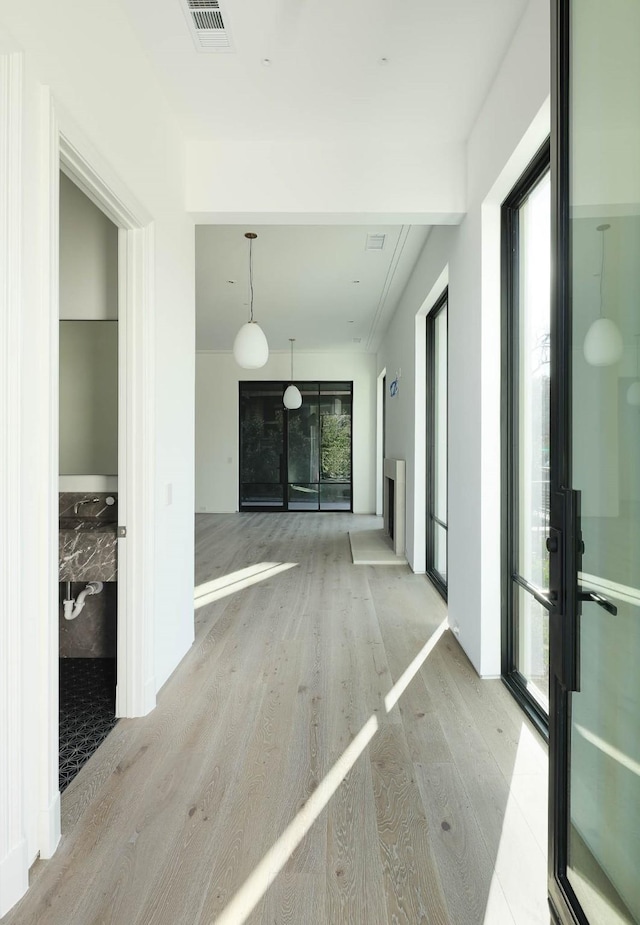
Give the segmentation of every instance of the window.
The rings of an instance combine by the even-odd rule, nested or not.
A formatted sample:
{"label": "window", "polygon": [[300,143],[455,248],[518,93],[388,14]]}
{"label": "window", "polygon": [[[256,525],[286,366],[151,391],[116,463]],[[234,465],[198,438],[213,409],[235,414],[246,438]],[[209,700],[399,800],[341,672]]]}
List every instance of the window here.
{"label": "window", "polygon": [[286,410],[281,399],[288,382],[240,382],[240,510],[284,510],[307,511],[352,509],[352,383],[296,382],[304,400],[300,409]]}
{"label": "window", "polygon": [[448,356],[448,291],[446,290],[426,318],[427,402],[427,481],[426,572],[446,600],[447,594],[447,577],[448,567],[447,544],[448,518],[447,470],[448,392],[447,384]]}
{"label": "window", "polygon": [[541,728],[546,728],[549,692],[549,564],[546,543],[549,527],[550,478],[549,459],[550,413],[550,198],[549,143],[544,144],[502,207],[503,317],[503,641],[502,673],[513,693]]}

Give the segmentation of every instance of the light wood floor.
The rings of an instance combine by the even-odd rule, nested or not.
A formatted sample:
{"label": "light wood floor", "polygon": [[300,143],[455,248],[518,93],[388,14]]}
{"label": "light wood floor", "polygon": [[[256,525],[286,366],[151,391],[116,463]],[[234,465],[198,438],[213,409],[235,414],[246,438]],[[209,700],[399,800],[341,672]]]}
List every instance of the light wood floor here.
{"label": "light wood floor", "polygon": [[155,712],[143,719],[121,721],[63,796],[63,840],[54,859],[34,865],[31,890],[2,925],[274,925],[455,925],[547,923],[545,872],[546,751],[499,681],[480,682],[450,631],[434,637],[446,616],[445,607],[424,576],[413,576],[407,567],[352,566],[347,531],[375,527],[374,519],[344,514],[198,515],[196,530],[196,644],[160,694]]}

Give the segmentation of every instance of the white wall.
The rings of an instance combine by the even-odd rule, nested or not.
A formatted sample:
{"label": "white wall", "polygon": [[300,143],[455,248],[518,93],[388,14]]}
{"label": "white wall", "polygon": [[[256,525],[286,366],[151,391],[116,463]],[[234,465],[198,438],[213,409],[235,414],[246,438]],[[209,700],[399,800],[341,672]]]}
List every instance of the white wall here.
{"label": "white wall", "polygon": [[[196,512],[233,512],[238,510],[239,484],[239,396],[238,381],[287,380],[290,375],[290,357],[288,352],[272,353],[266,366],[257,370],[244,370],[239,367],[230,353],[197,352],[196,360]],[[355,513],[375,513],[375,403],[376,389],[375,356],[361,353],[347,354],[310,353],[299,351],[295,357],[295,370],[300,379],[327,381],[353,381],[353,504]]]}
{"label": "white wall", "polygon": [[[64,491],[117,490],[117,389],[118,366],[117,325],[112,325],[113,331],[104,329],[104,343],[95,330],[93,338],[86,326],[67,329],[65,337],[60,336],[60,467],[59,490]],[[118,321],[118,228],[66,175],[60,174],[59,315],[61,320]]]}
{"label": "white wall", "polygon": [[[20,801],[27,860],[49,856],[57,844],[58,797],[55,769],[45,765],[45,756],[55,745],[55,730],[44,721],[57,701],[55,678],[49,670],[54,625],[43,635],[43,621],[57,621],[57,602],[51,593],[57,570],[57,413],[54,390],[58,316],[49,297],[48,279],[58,255],[50,253],[53,230],[48,210],[52,185],[57,182],[49,166],[51,104],[67,138],[107,181],[110,187],[139,202],[154,224],[155,256],[150,271],[155,295],[152,304],[155,327],[155,445],[152,453],[158,492],[154,530],[147,540],[154,553],[155,604],[154,608],[155,678],[159,687],[178,663],[193,639],[194,251],[193,221],[184,211],[184,143],[143,52],[119,4],[92,5],[90,17],[79,16],[76,2],[39,0],[24,4],[0,0],[0,48],[23,53],[22,105],[17,124],[22,137],[22,169],[17,191],[24,244],[19,301],[10,305],[21,327],[20,375],[21,379],[21,466],[19,554],[13,580],[20,589],[20,626],[23,656],[21,696],[16,708],[21,720],[21,746],[13,759],[21,774],[22,791],[7,797]],[[14,872],[12,846],[0,840],[0,913],[16,896],[5,891],[4,863]],[[0,652],[0,675],[4,677],[16,653],[7,649]],[[0,806],[0,819],[5,820],[5,806]],[[166,485],[172,485],[170,505]]]}
{"label": "white wall", "polygon": [[60,319],[101,320],[118,320],[118,229],[102,211],[62,173],[60,179],[60,304],[59,309]]}
{"label": "white wall", "polygon": [[468,212],[459,228],[433,228],[378,353],[378,371],[386,367],[388,380],[398,368],[402,370],[399,399],[387,402],[387,455],[407,459],[407,554],[414,570],[424,572],[425,500],[424,415],[421,402],[424,391],[424,310],[434,303],[445,280],[449,286],[449,619],[472,662],[483,677],[500,674],[500,303],[499,279],[500,203],[549,132],[549,9],[547,0],[531,0],[477,120],[467,146]]}

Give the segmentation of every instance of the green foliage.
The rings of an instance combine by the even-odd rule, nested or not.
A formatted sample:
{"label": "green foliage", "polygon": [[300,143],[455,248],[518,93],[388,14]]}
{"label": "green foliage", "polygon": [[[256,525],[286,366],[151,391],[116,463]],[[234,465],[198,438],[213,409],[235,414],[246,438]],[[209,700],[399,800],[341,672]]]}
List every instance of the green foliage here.
{"label": "green foliage", "polygon": [[351,416],[346,414],[321,414],[321,478],[340,481],[349,481],[351,474]]}

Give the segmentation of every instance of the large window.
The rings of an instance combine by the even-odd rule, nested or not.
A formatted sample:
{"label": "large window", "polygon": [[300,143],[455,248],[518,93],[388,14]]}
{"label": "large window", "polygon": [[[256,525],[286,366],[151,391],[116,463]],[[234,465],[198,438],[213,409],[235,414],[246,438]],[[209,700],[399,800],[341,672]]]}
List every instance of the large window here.
{"label": "large window", "polygon": [[352,383],[336,382],[297,382],[303,398],[302,406],[294,411],[283,408],[282,396],[288,382],[240,382],[240,510],[289,510],[293,511],[352,510]]}
{"label": "large window", "polygon": [[446,600],[447,594],[447,550],[448,510],[447,468],[448,424],[447,416],[448,402],[447,378],[448,374],[448,294],[446,289],[426,319],[427,388],[427,485],[426,572]]}
{"label": "large window", "polygon": [[550,476],[549,461],[550,411],[550,194],[549,145],[545,144],[503,205],[503,514],[503,563],[504,585],[503,608],[503,675],[516,696],[540,726],[546,727],[549,693],[549,554],[545,545],[549,529]]}

